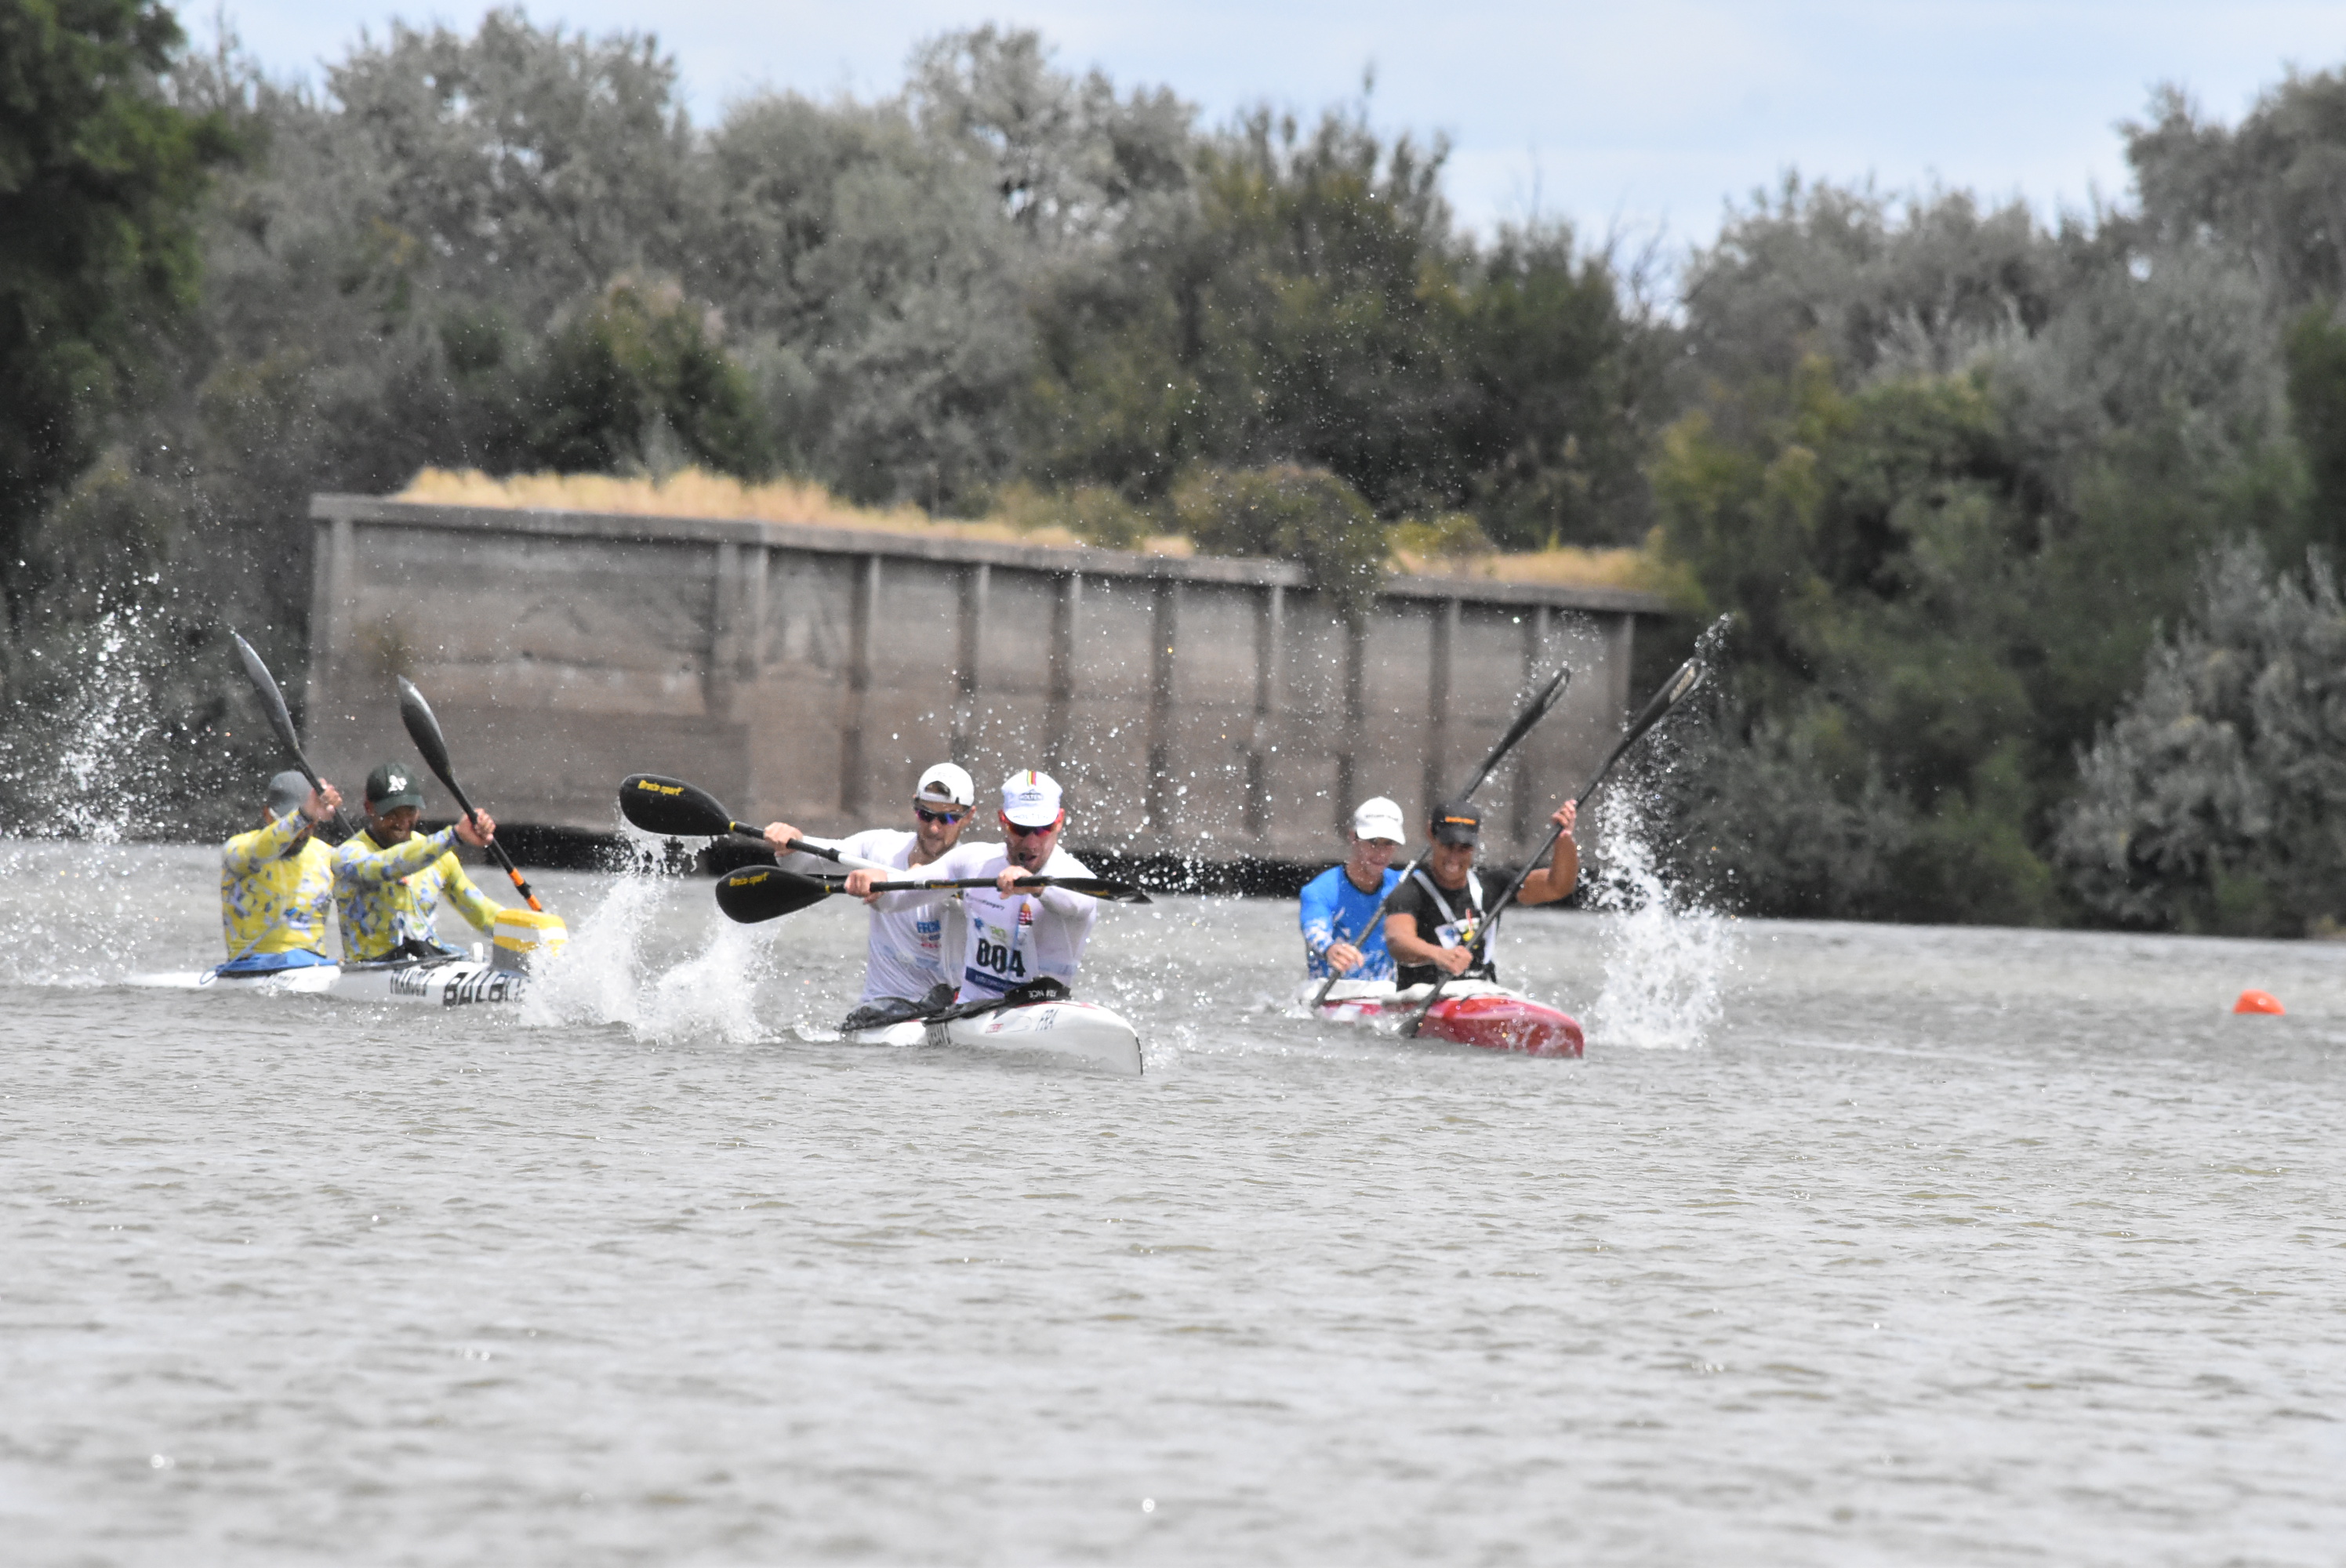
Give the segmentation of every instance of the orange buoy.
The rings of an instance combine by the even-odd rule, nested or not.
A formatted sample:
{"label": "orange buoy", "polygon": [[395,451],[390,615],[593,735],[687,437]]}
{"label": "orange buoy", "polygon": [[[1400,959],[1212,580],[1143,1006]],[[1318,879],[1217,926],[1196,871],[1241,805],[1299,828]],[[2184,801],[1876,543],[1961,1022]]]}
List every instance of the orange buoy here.
{"label": "orange buoy", "polygon": [[2279,1015],[2285,1013],[2285,1009],[2278,999],[2269,993],[2261,990],[2250,989],[2241,993],[2231,1011],[2236,1014],[2259,1013]]}

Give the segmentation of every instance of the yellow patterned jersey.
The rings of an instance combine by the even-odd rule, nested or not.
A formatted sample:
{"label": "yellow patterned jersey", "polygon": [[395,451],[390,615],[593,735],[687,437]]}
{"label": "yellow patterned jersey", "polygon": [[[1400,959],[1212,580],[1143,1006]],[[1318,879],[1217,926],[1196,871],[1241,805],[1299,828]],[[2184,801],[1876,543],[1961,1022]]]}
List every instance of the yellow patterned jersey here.
{"label": "yellow patterned jersey", "polygon": [[229,959],[304,951],[323,953],[335,880],[331,851],[314,838],[301,838],[310,825],[298,809],[263,828],[231,837],[222,850],[221,897],[223,930]]}
{"label": "yellow patterned jersey", "polygon": [[387,957],[411,940],[440,947],[434,922],[444,896],[466,921],[484,932],[493,930],[500,907],[484,895],[466,877],[452,850],[456,841],[453,828],[430,836],[416,836],[386,850],[362,830],[333,851],[334,891],[339,901],[344,962],[370,962]]}

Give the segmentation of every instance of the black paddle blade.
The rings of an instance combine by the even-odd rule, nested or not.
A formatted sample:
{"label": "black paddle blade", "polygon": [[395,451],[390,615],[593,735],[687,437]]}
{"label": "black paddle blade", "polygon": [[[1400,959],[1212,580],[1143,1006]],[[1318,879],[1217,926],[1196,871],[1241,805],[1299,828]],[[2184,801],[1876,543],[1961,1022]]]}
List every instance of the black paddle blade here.
{"label": "black paddle blade", "polygon": [[1698,687],[1708,674],[1708,667],[1698,656],[1689,658],[1655,695],[1624,734],[1631,740],[1642,734]]}
{"label": "black paddle blade", "polygon": [[448,751],[441,727],[423,694],[403,676],[397,679],[400,713],[405,728],[428,767],[444,785],[449,784],[451,769]]}
{"label": "black paddle blade", "polygon": [[239,634],[231,631],[230,635],[249,679],[260,701],[266,717],[283,747],[298,759],[301,748],[283,696],[271,673],[251,645]]}
{"label": "black paddle blade", "polygon": [[717,903],[727,917],[740,923],[756,923],[795,912],[824,899],[839,890],[836,886],[771,866],[756,866],[741,868],[719,879],[716,888]]}
{"label": "black paddle blade", "polygon": [[1454,799],[1469,799],[1491,775],[1504,758],[1556,705],[1568,683],[1572,672],[1569,666],[1559,666],[1555,675],[1534,696],[1489,753],[1477,774]]}
{"label": "black paddle blade", "polygon": [[646,832],[666,837],[711,837],[727,835],[732,830],[729,815],[711,795],[687,782],[659,776],[638,774],[624,779],[618,789],[618,805],[627,822]]}

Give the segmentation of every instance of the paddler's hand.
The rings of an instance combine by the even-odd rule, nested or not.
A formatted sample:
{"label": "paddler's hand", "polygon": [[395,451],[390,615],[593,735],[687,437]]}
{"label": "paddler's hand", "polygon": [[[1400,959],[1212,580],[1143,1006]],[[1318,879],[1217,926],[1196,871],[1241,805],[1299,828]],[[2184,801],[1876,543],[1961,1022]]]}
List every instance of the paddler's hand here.
{"label": "paddler's hand", "polygon": [[1566,801],[1549,819],[1550,822],[1561,829],[1565,837],[1568,839],[1572,836],[1576,819],[1577,808],[1576,802]]}
{"label": "paddler's hand", "polygon": [[321,824],[332,819],[339,809],[342,799],[338,789],[329,782],[321,782],[321,788],[311,790],[302,807],[302,814],[313,824]]}
{"label": "paddler's hand", "polygon": [[791,845],[803,836],[793,825],[778,821],[768,825],[763,830],[764,839],[778,851],[788,852]]}
{"label": "paddler's hand", "polygon": [[[855,869],[849,871],[845,884],[845,892],[874,906],[882,895],[873,891],[874,884],[885,879],[879,873],[866,869]],[[776,825],[788,830],[786,825]],[[770,837],[775,830],[769,829]]]}
{"label": "paddler's hand", "polygon": [[1338,974],[1348,974],[1362,964],[1365,956],[1358,947],[1347,942],[1339,942],[1331,944],[1325,952],[1325,956],[1331,969]]}
{"label": "paddler's hand", "polygon": [[1034,891],[1018,889],[1015,883],[1039,874],[1015,864],[1007,865],[997,874],[996,882],[997,891],[1005,895],[1023,891]]}
{"label": "paddler's hand", "polygon": [[1472,963],[1472,951],[1465,947],[1444,947],[1434,950],[1433,962],[1454,976],[1463,973]]}
{"label": "paddler's hand", "polygon": [[485,848],[493,839],[495,826],[493,819],[485,812],[476,811],[454,825],[455,834],[461,841],[476,849]]}

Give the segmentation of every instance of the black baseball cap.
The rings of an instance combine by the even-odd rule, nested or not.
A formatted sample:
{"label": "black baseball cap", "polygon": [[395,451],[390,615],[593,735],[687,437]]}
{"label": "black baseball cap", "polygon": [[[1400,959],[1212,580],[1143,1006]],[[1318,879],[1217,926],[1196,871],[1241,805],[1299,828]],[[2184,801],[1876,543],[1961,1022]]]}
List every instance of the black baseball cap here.
{"label": "black baseball cap", "polygon": [[1443,805],[1437,808],[1430,820],[1431,833],[1435,841],[1447,844],[1474,844],[1478,842],[1481,820],[1479,810],[1464,802]]}
{"label": "black baseball cap", "polygon": [[421,809],[424,802],[409,768],[397,762],[387,762],[379,766],[368,776],[365,786],[365,800],[379,814],[410,805]]}

